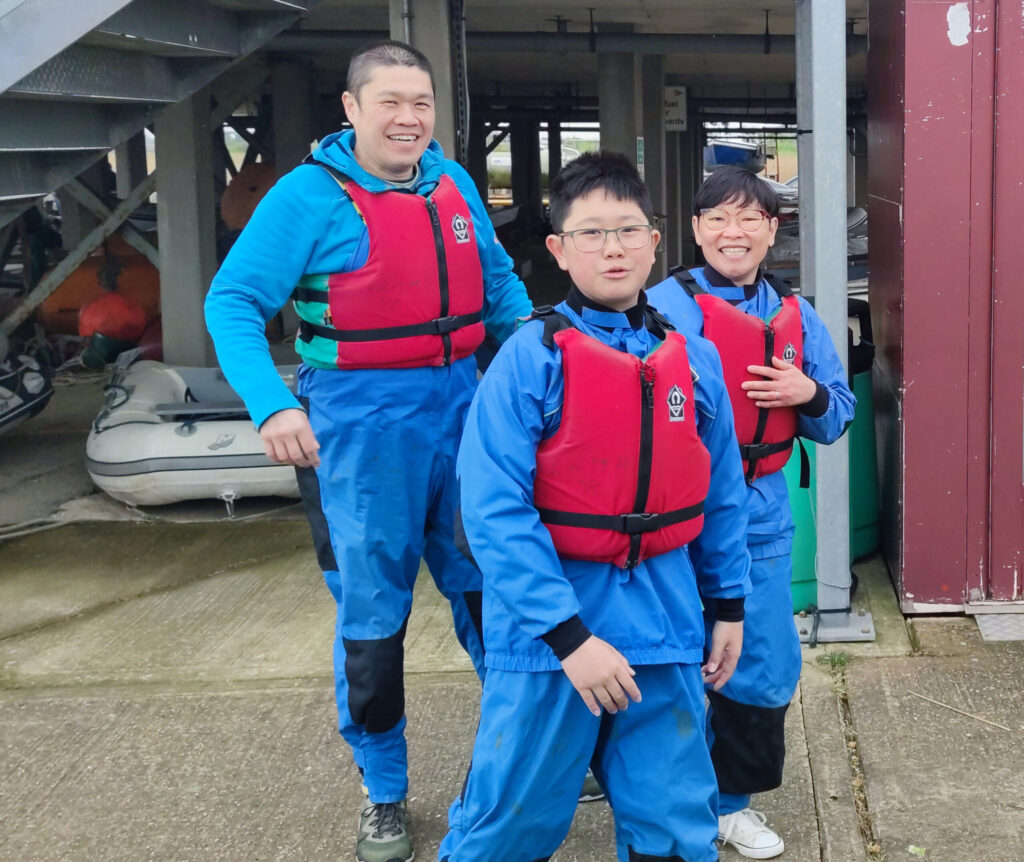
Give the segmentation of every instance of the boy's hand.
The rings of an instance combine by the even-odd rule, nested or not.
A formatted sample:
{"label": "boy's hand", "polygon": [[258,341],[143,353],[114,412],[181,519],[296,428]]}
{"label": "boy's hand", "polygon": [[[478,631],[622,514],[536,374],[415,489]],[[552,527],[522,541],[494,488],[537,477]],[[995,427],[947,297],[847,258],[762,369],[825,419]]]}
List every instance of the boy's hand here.
{"label": "boy's hand", "polygon": [[605,641],[591,635],[582,645],[561,661],[563,670],[594,716],[600,716],[602,705],[611,715],[627,708],[629,698],[640,703],[641,694],[633,679],[635,673],[623,655]]}
{"label": "boy's hand", "polygon": [[289,408],[273,414],[260,426],[259,431],[267,456],[276,462],[302,467],[317,467],[320,463],[318,454],[319,444],[314,435],[306,412],[297,408]]}
{"label": "boy's hand", "polygon": [[705,683],[712,684],[715,691],[719,691],[731,677],[736,667],[741,650],[743,637],[743,622],[732,622],[718,621],[713,625],[710,656],[708,662],[701,668]]}
{"label": "boy's hand", "polygon": [[748,397],[756,401],[759,408],[792,407],[807,403],[815,396],[817,389],[815,382],[792,364],[773,356],[773,367],[751,365],[747,367],[749,373],[769,379],[742,382],[742,387],[747,393]]}

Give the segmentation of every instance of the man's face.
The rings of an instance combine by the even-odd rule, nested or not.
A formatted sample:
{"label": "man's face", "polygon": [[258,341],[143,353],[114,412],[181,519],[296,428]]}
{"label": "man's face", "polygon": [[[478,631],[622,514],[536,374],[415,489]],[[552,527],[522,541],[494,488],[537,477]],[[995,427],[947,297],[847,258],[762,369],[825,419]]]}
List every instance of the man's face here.
{"label": "man's face", "polygon": [[761,224],[752,231],[745,229],[742,213],[761,210],[761,205],[755,202],[730,201],[716,205],[713,219],[720,221],[724,215],[724,224],[716,228],[704,214],[692,218],[693,233],[707,263],[738,286],[753,283],[760,265],[774,243],[778,222],[778,218],[763,218]]}
{"label": "man's face", "polygon": [[[582,293],[596,302],[622,312],[636,304],[653,265],[655,249],[660,238],[659,231],[651,229],[649,240],[640,248],[627,248],[617,234],[608,234],[601,249],[592,251],[580,251],[575,241],[579,236],[548,235],[545,243],[561,269],[565,270]],[[562,233],[648,225],[648,220],[635,202],[618,200],[601,188],[573,201],[562,228]],[[646,229],[630,232],[629,243],[643,241],[647,235]],[[598,241],[595,233],[590,241]]]}
{"label": "man's face", "polygon": [[419,68],[400,66],[378,66],[358,94],[343,92],[342,99],[347,116],[355,131],[355,154],[357,162],[370,174],[389,181],[407,180],[431,141],[435,121],[434,100],[429,74]]}

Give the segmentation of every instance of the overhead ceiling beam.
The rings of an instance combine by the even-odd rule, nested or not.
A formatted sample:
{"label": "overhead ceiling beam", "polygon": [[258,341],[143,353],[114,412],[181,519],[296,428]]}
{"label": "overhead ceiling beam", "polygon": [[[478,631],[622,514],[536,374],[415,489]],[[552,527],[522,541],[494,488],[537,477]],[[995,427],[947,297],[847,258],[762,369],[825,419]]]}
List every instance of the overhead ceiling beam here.
{"label": "overhead ceiling beam", "polygon": [[[534,52],[551,53],[590,53],[621,52],[639,54],[706,54],[765,55],[764,35],[750,34],[677,34],[655,33],[583,33],[478,31],[467,33],[467,47],[474,51]],[[340,50],[353,50],[369,41],[388,38],[388,34],[382,31],[349,31],[293,30],[275,37],[269,44],[270,50],[309,52],[336,52]],[[772,35],[771,54],[795,54],[795,36]],[[865,53],[867,45],[866,35],[847,35],[847,55]]]}

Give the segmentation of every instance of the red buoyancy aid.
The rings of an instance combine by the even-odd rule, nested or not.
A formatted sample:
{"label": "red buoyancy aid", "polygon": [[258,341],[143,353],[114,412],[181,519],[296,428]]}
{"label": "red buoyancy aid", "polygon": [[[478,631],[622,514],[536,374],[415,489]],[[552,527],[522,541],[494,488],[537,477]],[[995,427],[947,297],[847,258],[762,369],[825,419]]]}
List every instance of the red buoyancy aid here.
{"label": "red buoyancy aid", "polygon": [[451,177],[445,174],[429,197],[394,191],[371,193],[354,182],[335,174],[366,224],[369,235],[369,252],[364,266],[352,272],[334,273],[327,278],[330,325],[303,324],[304,331],[337,341],[337,367],[350,369],[442,366],[472,354],[483,341],[483,278],[470,209]]}
{"label": "red buoyancy aid", "polygon": [[641,561],[685,545],[700,533],[710,474],[710,457],[697,432],[693,385],[684,336],[668,331],[664,343],[644,360],[608,346],[570,326],[554,334],[554,341],[562,352],[564,395],[560,428],[537,448],[534,502],[559,554],[572,559],[612,563],[630,569]]}
{"label": "red buoyancy aid", "polygon": [[781,307],[768,323],[738,309],[725,300],[705,292],[693,281],[683,283],[700,306],[704,319],[704,336],[716,344],[721,356],[725,381],[734,413],[737,439],[740,445],[747,482],[782,469],[790,457],[797,429],[798,412],[795,407],[759,408],[742,387],[742,383],[755,379],[747,370],[749,365],[772,366],[771,357],[775,355],[801,369],[803,356],[801,313],[797,296],[780,294]]}

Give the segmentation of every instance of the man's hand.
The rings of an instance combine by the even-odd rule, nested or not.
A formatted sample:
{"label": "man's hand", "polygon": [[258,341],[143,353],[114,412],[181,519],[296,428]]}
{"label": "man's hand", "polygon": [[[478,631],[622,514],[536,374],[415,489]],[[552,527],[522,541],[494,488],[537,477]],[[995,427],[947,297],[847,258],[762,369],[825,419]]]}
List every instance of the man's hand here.
{"label": "man's hand", "polygon": [[747,367],[748,372],[767,379],[742,382],[742,387],[747,393],[748,397],[756,401],[758,407],[772,408],[779,407],[794,407],[809,402],[815,396],[817,389],[816,382],[792,364],[773,356],[773,367],[752,365]]}
{"label": "man's hand", "polygon": [[731,677],[736,667],[741,650],[743,637],[743,622],[732,622],[718,621],[713,625],[710,656],[708,662],[701,668],[705,683],[713,684],[714,691],[719,691]]}
{"label": "man's hand", "polygon": [[629,698],[640,703],[641,694],[632,677],[636,674],[623,655],[608,643],[592,635],[579,647],[561,662],[563,670],[594,716],[600,716],[602,706],[610,713],[614,714],[627,708]]}
{"label": "man's hand", "polygon": [[318,454],[319,444],[314,435],[306,413],[299,408],[290,408],[274,413],[261,425],[259,432],[267,456],[278,463],[304,467],[317,467],[320,462]]}

